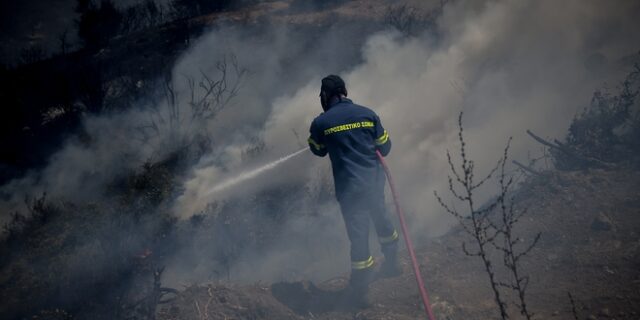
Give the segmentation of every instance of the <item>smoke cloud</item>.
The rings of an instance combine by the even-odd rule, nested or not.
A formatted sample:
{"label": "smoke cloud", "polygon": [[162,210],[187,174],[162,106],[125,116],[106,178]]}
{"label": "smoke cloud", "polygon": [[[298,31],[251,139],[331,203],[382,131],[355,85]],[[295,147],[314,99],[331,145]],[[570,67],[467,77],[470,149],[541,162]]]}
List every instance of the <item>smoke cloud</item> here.
{"label": "smoke cloud", "polygon": [[[258,30],[235,26],[219,27],[202,36],[175,65],[172,78],[183,106],[189,105],[185,78],[215,73],[220,59],[234,55],[239,65],[249,71],[231,104],[205,125],[214,147],[190,170],[181,195],[170,204],[173,214],[183,220],[205,210],[213,201],[243,201],[266,189],[289,185],[302,185],[308,192],[283,195],[278,201],[291,204],[295,210],[314,211],[316,215],[303,215],[281,224],[281,241],[272,244],[266,252],[244,252],[233,267],[236,281],[271,281],[294,278],[303,273],[306,278],[321,279],[348,270],[347,239],[335,200],[317,200],[316,192],[332,182],[328,158],[316,158],[309,154],[292,158],[289,162],[252,180],[211,196],[208,191],[220,182],[291,153],[305,146],[310,123],[321,111],[318,98],[320,79],[330,73],[340,74],[346,82],[350,98],[378,113],[394,144],[388,160],[410,220],[412,236],[419,238],[441,235],[454,223],[439,207],[433,196],[434,189],[446,194],[446,149],[454,151],[457,147],[457,116],[462,110],[469,153],[480,173],[489,169],[499,157],[510,135],[514,137],[510,157],[523,160],[541,149],[523,134],[526,128],[548,137],[562,137],[574,115],[588,104],[595,89],[616,84],[628,70],[629,59],[637,53],[640,38],[638,16],[640,5],[637,1],[485,1],[449,1],[433,30],[418,37],[406,37],[396,30],[341,21],[321,32],[307,33],[298,26],[272,26]],[[88,201],[98,197],[109,173],[125,167],[134,168],[149,158],[159,159],[165,139],[147,141],[144,148],[130,138],[131,129],[148,120],[154,114],[144,109],[117,116],[90,118],[84,124],[96,137],[89,146],[73,139],[50,160],[50,165],[43,171],[1,187],[4,198],[14,206],[26,195],[40,189],[66,199]],[[172,283],[210,278],[210,262],[205,253],[185,250],[177,254],[165,273]],[[253,207],[256,225],[262,223],[268,205]],[[247,151],[262,145],[254,155]]]}
{"label": "smoke cloud", "polygon": [[[438,23],[439,37],[405,38],[395,32],[383,32],[371,36],[362,49],[363,62],[343,72],[351,98],[357,103],[369,106],[378,113],[393,142],[393,148],[388,161],[399,187],[402,200],[410,213],[415,233],[433,235],[444,233],[451,221],[438,206],[433,196],[433,191],[447,192],[446,175],[448,169],[445,151],[457,149],[457,114],[462,110],[469,153],[479,170],[486,172],[499,157],[509,137],[514,136],[511,158],[526,160],[529,153],[539,153],[540,148],[525,135],[525,128],[546,136],[562,137],[574,115],[589,103],[593,91],[607,84],[615,84],[628,70],[623,61],[637,52],[640,35],[622,31],[636,29],[639,23],[633,16],[640,9],[637,3],[627,1],[606,4],[594,1],[569,1],[561,3],[550,1],[485,1],[481,2],[455,2],[446,6]],[[302,132],[317,112],[318,77],[316,77],[291,96],[277,100],[263,132],[268,145],[282,145],[291,126]]]}
{"label": "smoke cloud", "polygon": [[[360,62],[337,69],[326,68],[317,60],[303,57],[296,72],[301,75],[293,85],[270,66],[283,54],[283,48],[296,48],[296,42],[286,36],[252,49],[259,54],[241,59],[253,65],[260,79],[259,89],[267,83],[287,83],[289,93],[274,97],[268,107],[249,108],[249,112],[230,111],[228,124],[238,125],[255,121],[263,124],[259,137],[265,142],[267,151],[262,156],[263,163],[296,150],[307,135],[309,123],[321,112],[317,96],[321,77],[337,72],[345,78],[350,97],[357,103],[369,106],[379,114],[393,141],[393,148],[388,160],[400,190],[401,200],[408,211],[414,237],[436,236],[446,232],[454,220],[443,212],[433,196],[434,189],[446,195],[447,150],[457,151],[457,114],[463,110],[467,146],[479,172],[487,172],[500,156],[509,137],[513,137],[511,157],[522,161],[541,152],[540,146],[525,135],[525,128],[547,137],[563,137],[573,116],[590,103],[591,95],[595,90],[618,82],[627,71],[629,58],[637,52],[640,35],[623,31],[636,29],[640,26],[635,17],[640,5],[632,1],[623,1],[613,4],[594,1],[475,1],[471,2],[453,2],[445,6],[442,16],[437,20],[437,33],[426,33],[420,37],[406,37],[394,30],[381,31],[369,36],[360,49]],[[266,188],[280,183],[321,180],[331,175],[328,158],[293,159],[286,168],[257,178],[246,187]],[[206,168],[195,172],[193,179],[187,182],[186,193],[201,194],[219,179]],[[279,249],[262,256],[261,271],[277,270],[288,261]],[[325,61],[341,60],[340,44],[349,39],[331,39],[333,51],[322,48]],[[190,209],[177,211],[188,214],[209,200],[195,196],[186,201]],[[334,219],[329,234],[342,227],[339,216]],[[237,154],[242,145],[232,144],[227,147],[228,154]],[[233,43],[236,52],[244,52],[246,43]],[[214,33],[203,40],[202,46],[222,34]],[[489,197],[494,190],[487,188],[478,197]],[[233,171],[243,169],[239,160]],[[328,215],[339,215],[335,207]],[[261,118],[268,109],[267,119]]]}

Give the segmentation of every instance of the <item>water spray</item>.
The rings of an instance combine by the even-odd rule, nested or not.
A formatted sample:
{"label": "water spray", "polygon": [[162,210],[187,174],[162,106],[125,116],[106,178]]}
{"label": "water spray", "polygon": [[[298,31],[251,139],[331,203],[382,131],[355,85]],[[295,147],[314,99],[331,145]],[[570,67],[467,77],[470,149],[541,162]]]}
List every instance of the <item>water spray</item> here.
{"label": "water spray", "polygon": [[263,173],[276,167],[280,164],[300,154],[308,149],[306,147],[291,154],[282,157],[274,161],[255,169],[250,171],[244,172],[234,177],[228,179],[213,187],[206,192],[205,196],[209,196],[216,193],[240,183],[253,178]]}
{"label": "water spray", "polygon": [[[377,149],[376,153],[383,167],[389,183],[395,206],[399,219],[404,239],[411,258],[412,266],[417,284],[428,319],[432,320],[436,319],[433,313],[419,268],[411,239],[409,238],[408,229],[406,225],[404,214],[399,202],[394,182],[389,169],[383,157]],[[207,197],[211,195],[250,179],[270,170],[287,161],[307,150],[306,147],[255,169],[245,172],[226,180],[210,189],[206,193]]]}

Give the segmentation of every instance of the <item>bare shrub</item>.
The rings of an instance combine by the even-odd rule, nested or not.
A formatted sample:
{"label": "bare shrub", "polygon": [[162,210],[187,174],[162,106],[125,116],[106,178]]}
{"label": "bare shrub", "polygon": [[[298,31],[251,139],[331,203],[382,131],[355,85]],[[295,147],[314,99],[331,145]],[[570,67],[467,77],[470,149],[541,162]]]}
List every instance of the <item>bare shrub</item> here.
{"label": "bare shrub", "polygon": [[384,18],[385,24],[399,31],[406,36],[416,36],[429,29],[434,29],[436,26],[436,19],[442,12],[443,8],[447,1],[441,1],[439,6],[429,11],[424,12],[405,4],[388,6]]}
{"label": "bare shrub", "polygon": [[58,41],[60,50],[60,54],[64,55],[68,52],[70,45],[68,37],[68,30],[65,29],[58,37]]}
{"label": "bare shrub", "polygon": [[526,292],[529,282],[529,276],[523,275],[520,265],[520,260],[530,252],[536,245],[540,239],[541,233],[537,233],[533,239],[524,249],[516,248],[523,243],[522,239],[516,235],[514,229],[516,225],[527,212],[526,208],[518,210],[515,209],[515,202],[513,197],[508,198],[514,181],[513,177],[507,177],[505,171],[505,167],[508,155],[509,144],[506,146],[500,165],[500,173],[499,178],[500,193],[497,199],[498,202],[500,219],[498,229],[499,239],[491,242],[492,246],[503,254],[503,265],[507,268],[510,275],[507,282],[503,282],[499,283],[502,287],[507,288],[515,292],[518,296],[519,301],[515,304],[520,310],[521,315],[527,319],[531,319],[533,315],[527,306],[526,299]]}
{"label": "bare shrub", "polygon": [[[489,256],[491,248],[491,243],[496,240],[499,234],[498,228],[489,216],[490,212],[499,204],[495,201],[483,207],[475,203],[473,195],[474,191],[485,183],[497,170],[502,160],[492,169],[488,175],[478,181],[475,181],[474,170],[474,162],[468,160],[463,136],[462,113],[460,113],[458,121],[459,129],[460,155],[461,164],[458,170],[454,164],[450,153],[447,150],[447,155],[450,171],[453,176],[448,175],[449,186],[449,190],[456,199],[462,202],[469,208],[466,214],[458,211],[455,207],[445,204],[441,197],[435,191],[434,193],[438,201],[443,208],[457,219],[467,234],[473,237],[476,247],[476,251],[469,251],[465,242],[461,246],[466,255],[479,257],[482,261],[486,272],[489,278],[490,285],[494,295],[494,299],[501,315],[502,319],[508,319],[507,306],[499,289],[499,281],[496,276],[495,269]],[[463,192],[459,193],[454,185],[454,178],[458,185],[462,187]]]}
{"label": "bare shrub", "polygon": [[57,214],[58,210],[54,205],[47,201],[47,196],[45,192],[41,196],[33,198],[25,197],[25,205],[27,209],[27,214],[25,215],[18,212],[12,213],[10,220],[4,226],[4,234],[5,240],[9,245],[23,240],[24,236],[30,234],[48,222]]}
{"label": "bare shrub", "polygon": [[[502,319],[509,319],[508,308],[505,289],[516,293],[518,297],[516,304],[520,312],[526,319],[530,319],[533,315],[527,306],[526,299],[526,292],[530,277],[523,275],[520,265],[521,259],[533,249],[539,240],[540,234],[536,235],[534,239],[523,248],[519,248],[523,242],[514,232],[515,227],[527,210],[515,210],[515,202],[511,194],[514,179],[506,173],[505,169],[511,138],[507,144],[501,157],[488,174],[476,181],[474,162],[468,158],[465,141],[463,135],[462,112],[458,119],[460,150],[459,157],[461,161],[460,165],[456,166],[449,151],[447,151],[448,163],[450,167],[450,175],[448,176],[449,190],[455,201],[463,204],[467,209],[463,211],[459,211],[454,204],[449,205],[434,191],[435,196],[442,207],[457,219],[465,232],[473,238],[474,247],[471,251],[464,241],[461,247],[466,255],[478,257],[482,260],[494,297],[495,302]],[[497,173],[499,192],[493,199],[483,205],[479,205],[475,202],[474,193]],[[493,260],[496,254],[502,255],[501,262],[508,272],[504,275],[497,275],[496,270],[496,264]]]}
{"label": "bare shrub", "polygon": [[608,168],[618,164],[635,164],[640,156],[640,105],[636,99],[640,91],[640,64],[636,63],[619,88],[618,92],[613,94],[606,90],[599,90],[594,93],[590,105],[574,118],[563,142],[557,139],[546,140],[530,131],[527,133],[535,140],[548,148],[556,168],[560,170],[578,170],[595,167],[600,168]]}
{"label": "bare shrub", "polygon": [[[247,75],[248,71],[240,66],[235,56],[231,55],[223,58],[216,65],[217,71],[215,75],[211,75],[201,72],[201,78],[197,81],[192,77],[186,77],[187,93],[177,91],[174,84],[170,78],[166,78],[163,83],[164,103],[152,105],[149,121],[137,128],[138,138],[144,143],[154,139],[162,139],[168,147],[172,150],[197,146],[205,152],[211,140],[207,131],[207,123],[215,117],[220,111],[229,106],[231,102],[238,94],[244,79]],[[187,98],[183,99],[181,94],[186,94]]]}
{"label": "bare shrub", "polygon": [[128,7],[122,11],[122,16],[121,29],[122,33],[129,33],[159,25],[168,22],[170,16],[168,13],[169,9],[161,3],[160,4],[153,0],[145,0],[141,2]]}
{"label": "bare shrub", "polygon": [[78,0],[76,10],[81,16],[77,22],[78,26],[78,35],[87,48],[94,50],[104,46],[113,37],[119,32],[122,19],[122,13],[116,7],[112,0],[101,0],[99,5],[94,4],[93,1],[82,0]]}
{"label": "bare shrub", "polygon": [[35,63],[46,58],[46,54],[44,50],[40,45],[35,44],[29,46],[26,48],[21,49],[20,54],[20,64],[30,64]]}
{"label": "bare shrub", "polygon": [[640,117],[636,99],[640,90],[640,65],[636,64],[623,82],[619,90],[615,95],[605,91],[595,91],[590,106],[574,119],[570,127],[566,140],[568,147],[581,154],[607,162],[616,162],[628,146],[639,152],[637,138],[640,137]]}

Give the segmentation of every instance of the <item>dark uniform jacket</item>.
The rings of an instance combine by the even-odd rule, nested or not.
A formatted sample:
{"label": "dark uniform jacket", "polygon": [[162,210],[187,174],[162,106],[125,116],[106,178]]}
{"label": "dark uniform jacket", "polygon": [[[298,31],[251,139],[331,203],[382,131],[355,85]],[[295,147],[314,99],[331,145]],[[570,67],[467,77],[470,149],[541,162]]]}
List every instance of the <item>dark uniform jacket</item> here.
{"label": "dark uniform jacket", "polygon": [[384,190],[385,178],[383,169],[375,152],[377,148],[384,157],[390,152],[391,144],[387,131],[382,127],[379,117],[369,108],[355,104],[350,99],[342,98],[326,111],[315,118],[310,127],[310,136],[308,140],[311,151],[318,156],[324,156],[328,153],[331,160],[335,186],[336,198],[341,202],[350,196],[365,193],[384,196]]}

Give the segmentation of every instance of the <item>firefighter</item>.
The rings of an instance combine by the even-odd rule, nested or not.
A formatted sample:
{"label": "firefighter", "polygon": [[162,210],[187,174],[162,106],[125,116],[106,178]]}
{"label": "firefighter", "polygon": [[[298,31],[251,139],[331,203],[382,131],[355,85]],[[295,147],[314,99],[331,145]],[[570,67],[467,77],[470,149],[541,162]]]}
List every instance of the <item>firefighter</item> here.
{"label": "firefighter", "polygon": [[376,149],[385,157],[391,150],[391,142],[388,133],[383,127],[377,114],[370,109],[353,103],[347,96],[346,84],[339,76],[329,75],[321,81],[320,101],[324,112],[314,119],[310,127],[309,147],[314,154],[321,157],[329,154],[332,166],[336,198],[339,203],[350,243],[351,267],[351,276],[347,290],[350,301],[359,306],[367,306],[366,296],[368,289],[368,284],[372,280],[374,261],[369,248],[369,224],[372,219],[385,259],[380,269],[380,276],[387,277],[401,274],[397,261],[398,234],[385,210],[384,196],[385,176],[384,171],[377,158]]}

